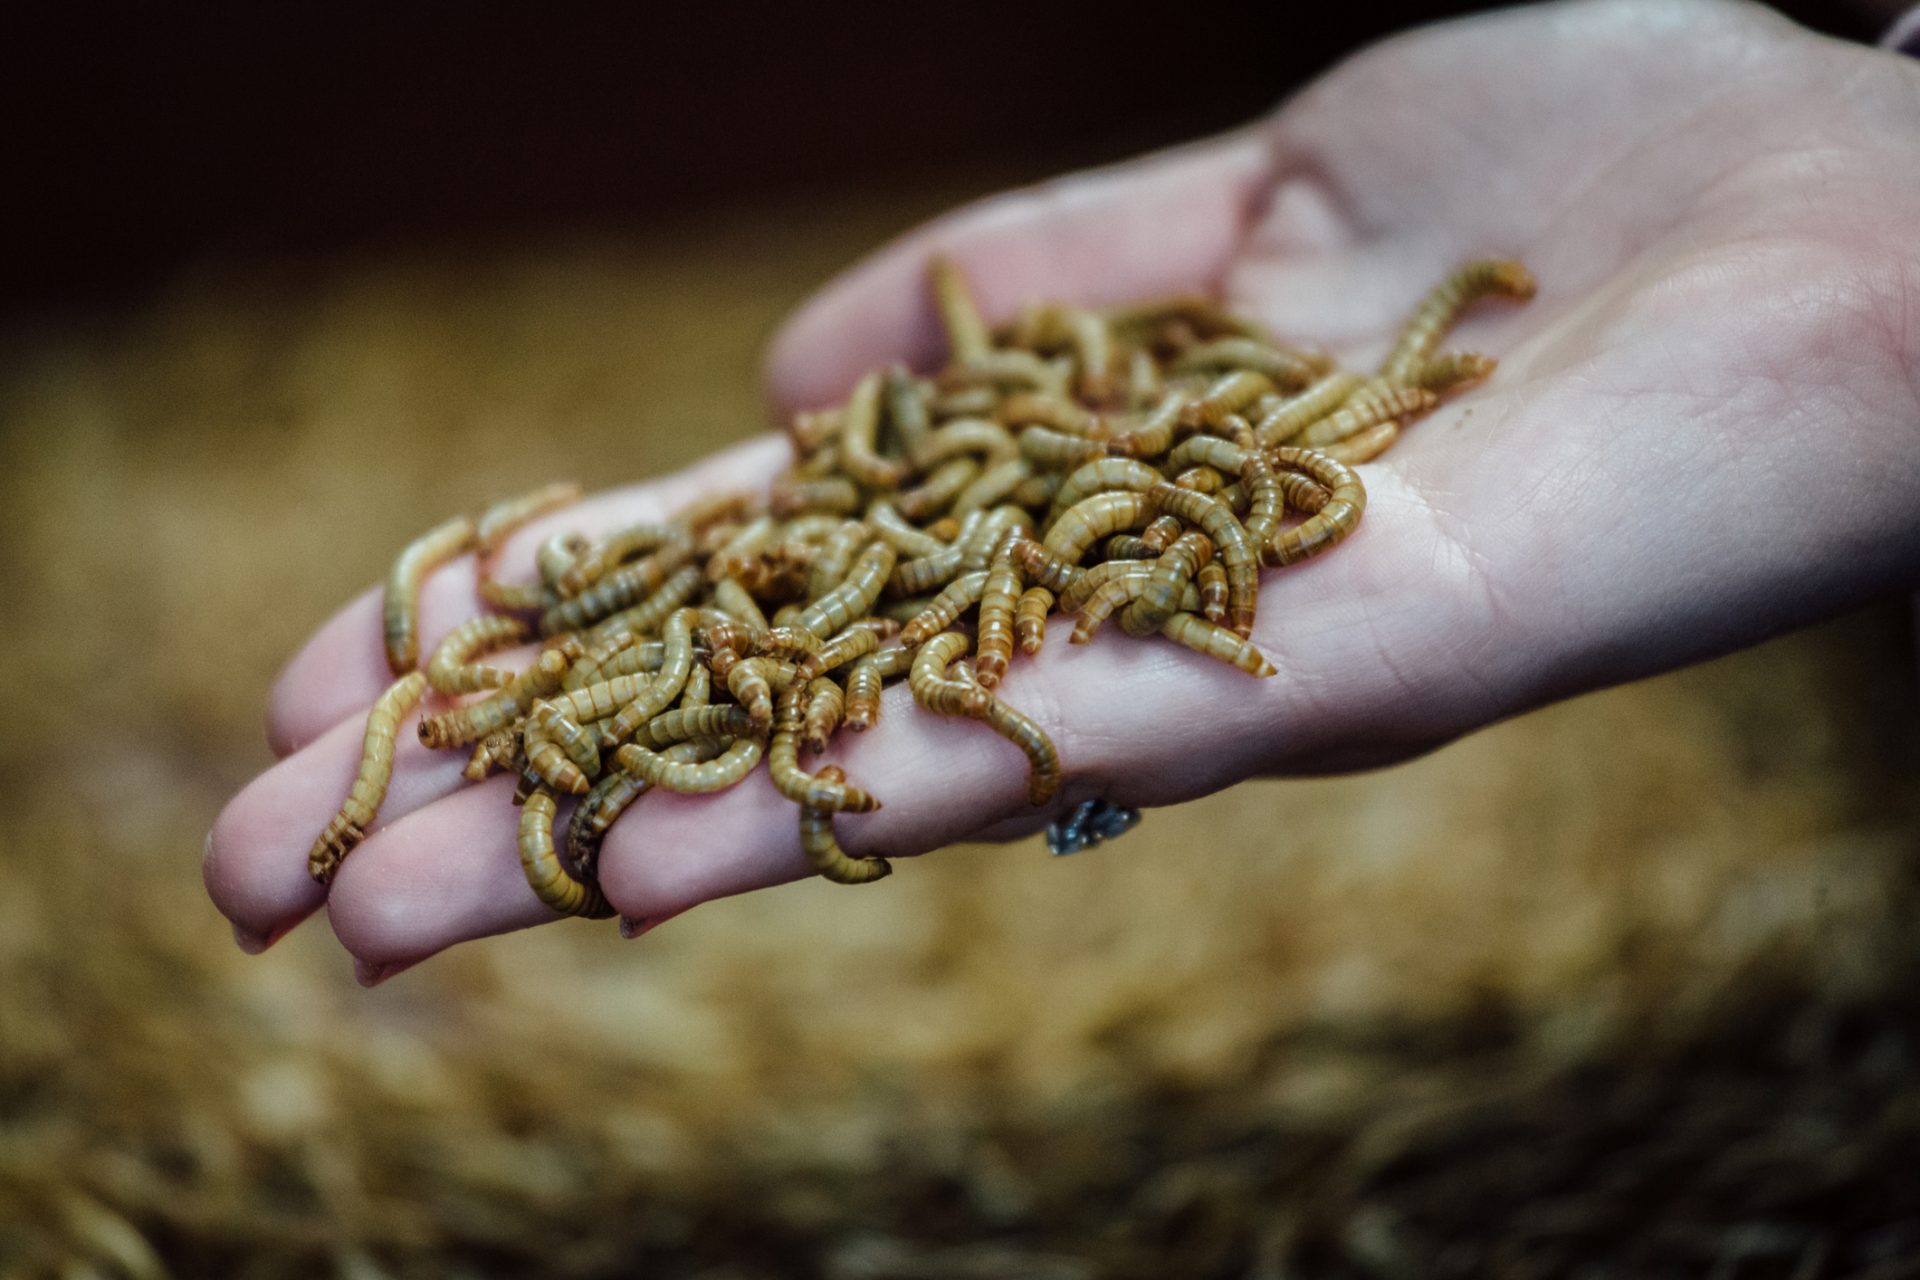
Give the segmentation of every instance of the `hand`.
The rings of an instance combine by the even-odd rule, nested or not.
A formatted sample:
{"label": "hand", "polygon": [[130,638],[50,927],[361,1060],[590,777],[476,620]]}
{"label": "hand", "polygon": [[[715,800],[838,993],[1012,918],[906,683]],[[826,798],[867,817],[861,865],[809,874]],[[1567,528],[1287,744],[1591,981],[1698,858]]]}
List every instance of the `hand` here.
{"label": "hand", "polygon": [[[922,269],[935,249],[959,258],[994,317],[1035,296],[1104,304],[1213,285],[1287,337],[1324,345],[1359,368],[1376,361],[1421,291],[1461,260],[1487,252],[1519,256],[1542,281],[1536,302],[1475,312],[1455,343],[1501,358],[1492,381],[1419,423],[1366,475],[1372,500],[1360,531],[1329,556],[1264,577],[1256,639],[1281,672],[1261,682],[1172,646],[1104,631],[1090,647],[1069,647],[1058,624],[1038,659],[1017,660],[1001,691],[1053,734],[1067,765],[1060,807],[1097,794],[1144,806],[1187,800],[1255,775],[1346,770],[1398,760],[1539,704],[1741,647],[1920,580],[1920,66],[1811,35],[1759,7],[1608,2],[1557,6],[1475,19],[1401,37],[1359,55],[1252,128],[1200,145],[993,200],[918,231],[835,282],[790,322],[770,356],[771,395],[782,409],[833,400],[874,363],[939,355]],[[507,779],[463,787],[460,756],[403,740],[380,824],[326,891],[306,877],[305,852],[354,775],[365,707],[386,682],[376,596],[367,594],[328,623],[293,662],[272,697],[270,737],[285,758],[228,805],[208,843],[207,886],[244,941],[264,945],[322,905],[369,982],[463,940],[550,920],[521,879]],[[981,726],[917,713],[900,687],[873,732],[838,735],[834,754],[887,808],[837,823],[850,853],[913,854],[965,838],[1031,832],[1053,815],[1026,809],[1023,757]],[[651,794],[617,825],[602,850],[602,886],[624,916],[655,923],[710,899],[805,876],[794,812],[760,773],[718,797]],[[671,480],[599,497],[515,538],[504,564],[528,574],[533,544],[558,525],[597,530],[661,514],[704,491],[766,481],[784,461],[784,445],[765,437]],[[422,602],[425,642],[479,609],[464,560],[434,576]]]}

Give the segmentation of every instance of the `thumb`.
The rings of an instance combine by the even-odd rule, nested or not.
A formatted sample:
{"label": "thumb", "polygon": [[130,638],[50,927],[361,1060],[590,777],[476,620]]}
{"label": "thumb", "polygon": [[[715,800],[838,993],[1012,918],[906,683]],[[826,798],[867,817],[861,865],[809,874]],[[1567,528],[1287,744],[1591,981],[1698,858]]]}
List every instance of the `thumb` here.
{"label": "thumb", "polygon": [[791,318],[772,343],[766,374],[770,399],[783,411],[822,405],[842,397],[861,374],[879,364],[898,359],[922,367],[937,362],[944,345],[924,280],[927,263],[936,253],[951,257],[962,267],[989,322],[1006,319],[1020,303],[1041,296],[1097,306],[1218,285],[1263,196],[1270,166],[1268,143],[1252,128],[1107,168],[1067,176],[974,203],[907,234],[837,277]]}

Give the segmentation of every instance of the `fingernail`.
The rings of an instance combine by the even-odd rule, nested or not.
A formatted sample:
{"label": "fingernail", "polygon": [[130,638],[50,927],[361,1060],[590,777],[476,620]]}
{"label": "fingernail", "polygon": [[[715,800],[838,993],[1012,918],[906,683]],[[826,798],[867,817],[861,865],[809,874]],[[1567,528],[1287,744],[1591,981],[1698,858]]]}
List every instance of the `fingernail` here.
{"label": "fingernail", "polygon": [[231,928],[235,944],[247,955],[258,955],[265,951],[271,944],[272,939],[268,936],[244,928],[238,924],[233,924]]}
{"label": "fingernail", "polygon": [[356,982],[364,988],[370,989],[380,985],[417,964],[418,960],[391,962],[378,964],[357,959],[354,964],[354,975]]}
{"label": "fingernail", "polygon": [[619,934],[623,939],[632,940],[642,936],[654,927],[654,922],[648,918],[621,916],[619,923]]}

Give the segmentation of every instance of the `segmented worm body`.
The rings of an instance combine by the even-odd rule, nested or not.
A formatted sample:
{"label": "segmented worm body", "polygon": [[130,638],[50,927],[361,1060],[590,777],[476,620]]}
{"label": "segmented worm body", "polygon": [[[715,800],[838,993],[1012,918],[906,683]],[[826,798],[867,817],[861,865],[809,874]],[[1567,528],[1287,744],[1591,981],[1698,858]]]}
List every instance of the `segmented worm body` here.
{"label": "segmented worm body", "polygon": [[[853,858],[845,853],[834,835],[832,821],[835,810],[825,806],[816,807],[803,805],[800,811],[800,841],[803,851],[816,872],[824,878],[839,884],[854,885],[874,882],[888,875],[892,868],[884,858],[874,857]],[[846,775],[838,766],[827,765],[814,776],[821,784],[830,787],[843,783]]]}
{"label": "segmented worm body", "polygon": [[1498,296],[1522,302],[1531,299],[1537,290],[1534,278],[1524,265],[1509,259],[1485,259],[1469,262],[1449,275],[1420,302],[1381,368],[1382,377],[1398,382],[1407,382],[1432,355],[1467,307],[1480,298]]}
{"label": "segmented worm body", "polygon": [[498,615],[483,615],[459,624],[436,648],[425,670],[426,681],[435,692],[451,696],[499,687],[511,682],[512,673],[501,669],[473,664],[475,656],[517,644],[526,637],[527,628],[518,618]]}
{"label": "segmented worm body", "polygon": [[417,664],[419,647],[418,598],[422,581],[431,570],[472,548],[475,536],[475,524],[469,517],[461,516],[444,522],[409,544],[396,559],[386,581],[383,603],[383,620],[386,654],[390,671],[397,676],[413,670]]}
{"label": "segmented worm body", "polygon": [[424,674],[414,672],[401,676],[374,703],[367,720],[360,766],[341,808],[318,836],[308,856],[309,875],[322,884],[329,883],[343,858],[363,840],[384,799],[391,779],[397,725],[418,703],[428,687]]}
{"label": "segmented worm body", "polygon": [[614,914],[595,884],[580,880],[562,865],[556,853],[553,838],[553,826],[556,810],[554,796],[543,787],[536,787],[525,799],[520,816],[518,846],[523,869],[529,884],[541,902],[560,914],[601,918]]}

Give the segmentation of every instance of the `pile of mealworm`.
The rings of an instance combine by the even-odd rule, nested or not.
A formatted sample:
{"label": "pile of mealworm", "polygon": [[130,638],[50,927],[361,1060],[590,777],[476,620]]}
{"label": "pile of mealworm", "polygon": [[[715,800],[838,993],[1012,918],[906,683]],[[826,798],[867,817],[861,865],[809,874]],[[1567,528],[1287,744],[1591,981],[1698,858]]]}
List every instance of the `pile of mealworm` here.
{"label": "pile of mealworm", "polygon": [[[1016,653],[1038,654],[1055,610],[1075,616],[1071,642],[1084,643],[1111,617],[1131,637],[1161,637],[1264,678],[1275,670],[1251,641],[1262,567],[1287,566],[1332,549],[1358,526],[1366,493],[1354,466],[1375,458],[1443,395],[1486,378],[1492,359],[1438,348],[1462,309],[1482,297],[1531,298],[1534,280],[1520,263],[1492,258],[1463,265],[1421,300],[1376,375],[1340,370],[1325,356],[1281,343],[1258,324],[1199,296],[1099,312],[1060,304],[1032,304],[999,332],[986,325],[959,270],[936,260],[931,285],[950,348],[949,364],[930,378],[895,367],[867,374],[839,408],[797,415],[788,426],[797,461],[766,493],[713,495],[667,521],[618,529],[598,541],[560,533],[539,546],[537,584],[495,581],[490,563],[508,533],[577,499],[578,487],[557,484],[436,528],[402,551],[385,586],[385,642],[395,682],[372,707],[359,777],[309,855],[312,876],[326,883],[372,822],[389,783],[396,729],[431,690],[450,705],[421,719],[418,735],[429,747],[472,750],[467,777],[516,773],[520,854],[529,883],[544,903],[563,914],[610,915],[595,873],[600,842],[617,818],[651,788],[705,793],[736,785],[764,760],[775,787],[797,805],[801,844],[818,874],[841,884],[867,883],[889,874],[886,859],[850,857],[835,840],[833,818],[879,807],[836,766],[804,767],[841,726],[859,732],[876,723],[884,683],[904,677],[925,712],[976,720],[1026,753],[1030,802],[1044,805],[1059,789],[1062,761],[1045,731],[994,693]],[[430,569],[472,551],[480,596],[494,610],[455,627],[419,671],[418,588]],[[478,660],[538,635],[543,648],[517,673]],[[577,796],[560,847],[554,833],[560,796]]]}

